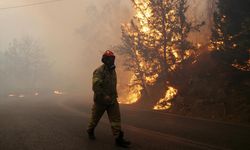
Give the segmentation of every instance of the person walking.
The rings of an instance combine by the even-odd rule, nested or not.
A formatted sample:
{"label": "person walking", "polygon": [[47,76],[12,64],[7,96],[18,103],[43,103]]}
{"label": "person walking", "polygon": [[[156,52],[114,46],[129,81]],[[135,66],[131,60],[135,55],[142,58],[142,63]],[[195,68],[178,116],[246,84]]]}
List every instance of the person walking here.
{"label": "person walking", "polygon": [[89,139],[94,140],[96,139],[94,132],[94,131],[105,111],[107,112],[111,127],[113,134],[115,137],[115,142],[117,146],[128,148],[131,143],[128,141],[124,139],[124,134],[122,130],[121,129],[121,118],[120,113],[119,104],[117,100],[118,96],[117,91],[116,85],[117,87],[117,77],[115,69],[116,69],[115,62],[115,56],[113,52],[109,50],[108,50],[103,54],[102,59],[103,64],[94,71],[92,81],[92,89],[94,92],[94,104],[93,104],[91,117],[87,130],[88,135]]}

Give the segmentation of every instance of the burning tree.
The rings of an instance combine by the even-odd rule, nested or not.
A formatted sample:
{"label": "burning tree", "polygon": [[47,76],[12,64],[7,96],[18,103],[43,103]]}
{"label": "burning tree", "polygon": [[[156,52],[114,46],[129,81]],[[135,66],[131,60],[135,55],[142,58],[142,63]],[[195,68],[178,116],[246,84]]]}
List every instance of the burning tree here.
{"label": "burning tree", "polygon": [[[185,14],[188,8],[187,4],[187,0],[132,0],[135,11],[135,15],[131,22],[122,25],[122,40],[123,44],[118,48],[120,53],[125,57],[125,64],[126,68],[134,73],[131,79],[130,84],[130,91],[128,99],[128,103],[132,103],[138,101],[144,93],[150,97],[150,89],[147,87],[151,87],[156,84],[164,82],[167,90],[165,98],[161,99],[155,108],[162,109],[168,104],[169,98],[168,94],[172,95],[172,99],[177,94],[177,90],[172,87],[168,87],[168,83],[170,76],[174,74],[176,70],[181,69],[181,66],[190,60],[195,57],[195,47],[188,39],[189,33],[193,31],[199,31],[199,29],[205,22],[195,25],[187,21]],[[170,90],[174,92],[169,92]]]}
{"label": "burning tree", "polygon": [[214,26],[212,30],[212,36],[210,48],[213,52],[215,58],[223,64],[229,66],[233,65],[235,67],[244,71],[250,70],[249,68],[250,66],[249,58],[250,50],[249,38],[250,36],[249,32],[250,30],[250,25],[249,8],[250,2],[246,0],[239,1],[227,0],[219,0],[217,4],[217,10],[214,15]]}

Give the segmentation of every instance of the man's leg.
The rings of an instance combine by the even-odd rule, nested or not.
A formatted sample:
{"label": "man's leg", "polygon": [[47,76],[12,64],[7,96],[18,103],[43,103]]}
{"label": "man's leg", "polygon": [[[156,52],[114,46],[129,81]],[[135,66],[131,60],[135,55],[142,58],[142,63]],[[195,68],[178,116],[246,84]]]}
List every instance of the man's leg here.
{"label": "man's leg", "polygon": [[121,118],[120,113],[119,104],[116,100],[115,103],[109,106],[107,109],[108,116],[110,121],[111,127],[113,134],[116,138],[116,140],[115,141],[118,146],[124,147],[128,147],[130,144],[130,142],[125,140],[123,137],[123,133],[121,129]]}
{"label": "man's leg", "polygon": [[121,119],[119,105],[117,101],[107,107],[107,112],[111,126],[112,131],[114,136],[116,136],[116,138],[119,134],[121,130]]}
{"label": "man's leg", "polygon": [[89,124],[87,130],[90,139],[95,139],[94,130],[98,123],[104,113],[106,109],[106,107],[98,104],[94,103],[92,109],[92,113]]}

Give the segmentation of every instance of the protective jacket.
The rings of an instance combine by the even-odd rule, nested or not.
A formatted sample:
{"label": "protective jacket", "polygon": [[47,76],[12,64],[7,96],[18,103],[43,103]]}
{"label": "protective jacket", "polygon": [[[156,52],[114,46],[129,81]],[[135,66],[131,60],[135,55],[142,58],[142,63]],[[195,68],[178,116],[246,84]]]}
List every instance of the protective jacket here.
{"label": "protective jacket", "polygon": [[[118,96],[117,91],[117,77],[115,69],[111,70],[105,65],[104,64],[102,65],[94,71],[93,75],[92,84],[92,89],[94,92],[94,100],[96,103],[103,104],[107,104],[114,103],[117,99]],[[105,100],[104,97],[107,96],[111,97],[111,99],[109,100]]]}

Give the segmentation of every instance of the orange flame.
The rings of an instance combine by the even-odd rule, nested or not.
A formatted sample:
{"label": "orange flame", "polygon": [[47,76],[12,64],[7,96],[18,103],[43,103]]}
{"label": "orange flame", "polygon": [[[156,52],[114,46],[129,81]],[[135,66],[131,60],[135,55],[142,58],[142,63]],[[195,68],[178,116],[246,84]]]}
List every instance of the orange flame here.
{"label": "orange flame", "polygon": [[134,83],[137,78],[134,74],[130,80],[130,85],[128,90],[128,94],[127,97],[119,99],[119,103],[124,104],[132,104],[137,102],[141,97],[141,91],[143,88],[141,85],[141,83],[136,83],[136,84]]}
{"label": "orange flame", "polygon": [[177,94],[178,90],[173,87],[170,86],[166,92],[165,97],[159,100],[155,106],[152,108],[155,110],[166,110],[170,108],[171,107],[171,103],[169,101],[174,98]]}

